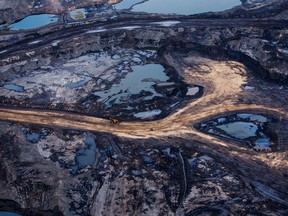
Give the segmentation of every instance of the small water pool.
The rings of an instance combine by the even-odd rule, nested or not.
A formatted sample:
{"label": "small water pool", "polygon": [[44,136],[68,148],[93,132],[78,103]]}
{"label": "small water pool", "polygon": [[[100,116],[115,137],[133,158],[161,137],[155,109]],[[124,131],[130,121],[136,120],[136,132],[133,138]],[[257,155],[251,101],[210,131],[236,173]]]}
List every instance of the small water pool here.
{"label": "small water pool", "polygon": [[83,148],[77,151],[75,159],[75,164],[71,166],[71,173],[72,175],[76,175],[78,171],[88,166],[93,166],[94,163],[96,159],[96,143],[94,139],[94,138],[89,135],[87,135],[84,141],[84,142],[86,146]]}
{"label": "small water pool", "polygon": [[200,130],[207,133],[235,140],[246,141],[244,142],[249,143],[252,147],[258,150],[263,150],[271,147],[272,143],[270,138],[267,134],[267,129],[268,125],[272,120],[265,116],[257,114],[242,113],[238,114],[232,115],[201,123],[199,127]]}
{"label": "small water pool", "polygon": [[57,15],[53,14],[39,14],[37,15],[31,15],[21,20],[20,21],[10,25],[11,30],[26,30],[36,28],[38,28],[49,24],[54,23],[58,21],[58,19]]}
{"label": "small water pool", "polygon": [[115,5],[115,9],[130,9],[135,12],[159,13],[166,14],[175,14],[188,15],[201,13],[206,12],[217,12],[226,10],[238,5],[242,5],[240,0],[201,0],[203,1],[195,0],[145,0],[124,0],[119,3]]}
{"label": "small water pool", "polygon": [[30,133],[32,134],[27,134],[26,138],[27,140],[28,141],[33,143],[37,143],[41,138],[41,134],[39,133]]}
{"label": "small water pool", "polygon": [[21,131],[25,134],[26,138],[27,141],[32,143],[36,143],[40,141],[42,139],[43,139],[50,134],[50,131],[45,129],[38,130],[38,129],[25,128],[21,128]]}
{"label": "small water pool", "polygon": [[25,87],[14,84],[5,84],[3,87],[8,90],[14,91],[17,92],[24,92],[24,88]]}

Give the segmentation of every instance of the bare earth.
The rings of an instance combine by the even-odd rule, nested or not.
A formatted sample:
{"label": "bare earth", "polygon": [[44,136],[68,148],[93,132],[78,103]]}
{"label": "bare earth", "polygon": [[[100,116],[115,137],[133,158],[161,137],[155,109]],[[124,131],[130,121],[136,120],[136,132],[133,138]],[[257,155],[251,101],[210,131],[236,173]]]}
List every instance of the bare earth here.
{"label": "bare earth", "polygon": [[[288,197],[288,145],[287,31],[287,1],[243,1],[243,5],[225,12],[214,14],[207,13],[188,17],[173,15],[152,15],[110,11],[92,18],[66,24],[62,21],[36,29],[21,31],[0,31],[0,42],[0,211],[18,212],[24,215],[141,215],[288,215]],[[111,102],[112,111],[95,97],[95,90],[107,91],[129,73],[134,65],[161,64],[169,76],[169,82],[160,83],[177,103],[157,104],[157,98],[147,102],[143,99],[149,92],[144,92],[127,97],[127,101],[137,100],[132,108],[125,104],[116,105]],[[259,153],[244,141],[200,131],[198,126],[211,120],[240,113],[259,114],[272,119],[268,124],[269,130],[273,132],[272,146]],[[13,14],[18,1],[0,1],[1,20],[11,22],[30,14],[49,12],[58,13],[65,17],[64,11],[95,4],[103,1],[43,1],[43,6],[39,9],[34,1],[21,2],[23,9],[17,16],[9,16],[9,11]],[[129,110],[137,109],[146,103],[145,111],[168,108],[167,115],[157,119],[133,119]],[[204,89],[199,97],[191,98],[181,95],[181,87],[199,85]],[[117,114],[125,116],[119,124],[113,124],[106,116],[118,118]],[[167,90],[170,85],[179,90],[176,95]],[[69,87],[71,83],[76,85],[84,81],[83,86]],[[157,86],[160,80],[149,80]],[[21,89],[8,89],[7,84]]]}

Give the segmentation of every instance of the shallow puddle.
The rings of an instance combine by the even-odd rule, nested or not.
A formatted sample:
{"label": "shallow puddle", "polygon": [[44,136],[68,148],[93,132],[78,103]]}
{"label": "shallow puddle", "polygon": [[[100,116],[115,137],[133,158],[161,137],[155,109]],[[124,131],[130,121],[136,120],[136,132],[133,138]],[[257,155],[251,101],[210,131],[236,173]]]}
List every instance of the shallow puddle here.
{"label": "shallow puddle", "polygon": [[17,92],[24,92],[24,88],[25,87],[14,84],[5,84],[3,87],[8,90],[14,91]]}
{"label": "shallow puddle", "polygon": [[37,15],[32,15],[25,18],[21,20],[20,21],[10,25],[11,30],[26,30],[36,28],[38,28],[58,21],[58,19],[57,15],[53,14],[41,14]]}
{"label": "shallow puddle", "polygon": [[217,0],[213,1],[209,0],[201,0],[203,1],[195,0],[150,0],[146,1],[136,0],[123,0],[123,1],[115,5],[115,9],[130,9],[135,12],[159,13],[166,14],[175,14],[188,15],[206,12],[217,12],[229,9],[233,7],[241,4],[241,0]]}
{"label": "shallow puddle", "polygon": [[27,140],[28,141],[33,143],[37,143],[41,138],[41,134],[37,133],[33,133],[31,134],[27,134],[26,138]]}
{"label": "shallow puddle", "polygon": [[91,136],[87,135],[84,141],[84,142],[86,145],[85,147],[77,151],[75,159],[75,165],[72,165],[71,167],[71,171],[72,175],[76,175],[78,171],[88,166],[93,166],[94,162],[95,164],[96,156],[96,143],[94,139]]}
{"label": "shallow puddle", "polygon": [[25,134],[26,138],[27,141],[32,143],[36,143],[40,141],[42,139],[43,139],[51,133],[47,130],[34,130],[36,129],[31,130],[31,128],[21,128],[21,131]]}

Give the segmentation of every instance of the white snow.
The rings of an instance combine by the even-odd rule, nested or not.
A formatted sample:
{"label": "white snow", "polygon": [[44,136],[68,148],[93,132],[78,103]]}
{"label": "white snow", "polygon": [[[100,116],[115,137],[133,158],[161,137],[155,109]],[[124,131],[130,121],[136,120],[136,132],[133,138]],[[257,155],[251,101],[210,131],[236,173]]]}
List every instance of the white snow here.
{"label": "white snow", "polygon": [[103,32],[107,31],[107,29],[97,29],[93,30],[90,30],[85,33],[87,34],[96,33]]}
{"label": "white snow", "polygon": [[7,52],[7,48],[6,50],[0,51],[0,54]]}
{"label": "white snow", "polygon": [[27,44],[31,45],[40,43],[42,40],[36,40],[38,41],[33,41]]}
{"label": "white snow", "polygon": [[143,112],[136,113],[135,112],[134,117],[138,118],[147,119],[145,118],[150,118],[157,115],[161,114],[162,111],[158,109],[156,109],[152,110]]}
{"label": "white snow", "polygon": [[170,27],[178,24],[182,22],[176,21],[164,21],[162,22],[152,22],[151,24],[159,25],[165,27]]}

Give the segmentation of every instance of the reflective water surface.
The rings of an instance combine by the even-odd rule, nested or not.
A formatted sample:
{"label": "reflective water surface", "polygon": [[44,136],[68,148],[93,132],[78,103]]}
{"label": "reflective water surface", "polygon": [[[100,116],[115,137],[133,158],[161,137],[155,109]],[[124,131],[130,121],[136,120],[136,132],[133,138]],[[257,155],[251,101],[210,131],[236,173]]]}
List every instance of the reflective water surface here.
{"label": "reflective water surface", "polygon": [[130,9],[135,12],[159,13],[168,14],[175,14],[188,15],[206,12],[210,11],[215,12],[226,10],[238,5],[241,5],[241,2],[238,0],[200,0],[202,1],[196,0],[150,0],[146,1],[136,0],[123,0],[123,1],[115,5],[115,9]]}
{"label": "reflective water surface", "polygon": [[2,211],[4,212],[0,211],[0,216],[21,216],[20,214],[13,212],[12,212]]}
{"label": "reflective water surface", "polygon": [[113,104],[126,103],[132,95],[139,94],[144,91],[149,93],[146,97],[142,98],[145,100],[149,100],[156,96],[163,96],[156,92],[153,86],[156,82],[167,81],[169,78],[164,71],[164,67],[159,64],[146,64],[148,65],[132,66],[131,68],[134,72],[129,72],[118,84],[113,84],[109,90],[99,92],[95,92],[95,96],[96,95],[100,97],[99,101],[103,101],[107,106],[111,106]]}
{"label": "reflective water surface", "polygon": [[25,30],[29,29],[38,28],[58,21],[58,19],[57,15],[53,14],[39,14],[37,15],[31,15],[21,20],[20,21],[10,25],[11,30]]}

